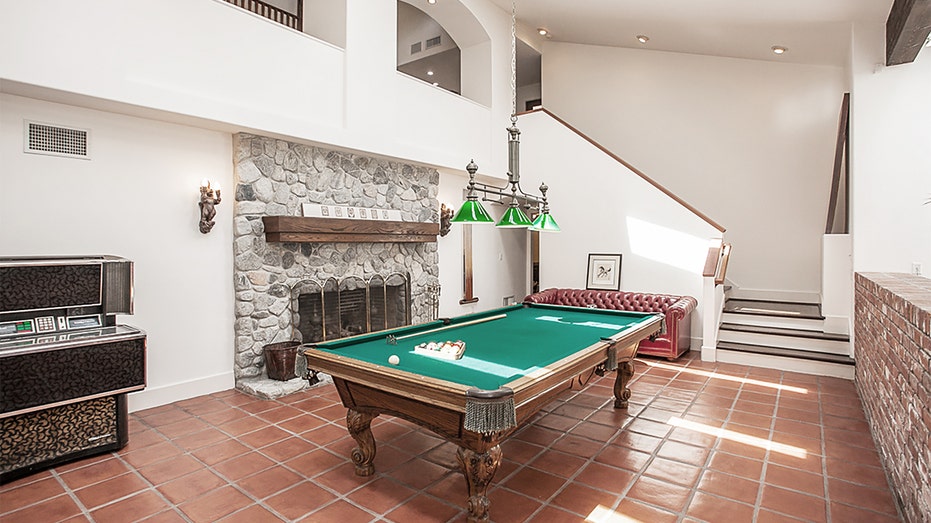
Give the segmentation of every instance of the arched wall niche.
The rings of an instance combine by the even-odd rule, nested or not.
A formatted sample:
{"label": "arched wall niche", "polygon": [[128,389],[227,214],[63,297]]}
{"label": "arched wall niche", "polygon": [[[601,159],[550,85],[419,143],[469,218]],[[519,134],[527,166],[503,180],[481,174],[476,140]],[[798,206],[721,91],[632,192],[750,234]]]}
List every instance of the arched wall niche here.
{"label": "arched wall niche", "polygon": [[[421,11],[434,20],[449,36],[459,49],[459,94],[467,98],[486,106],[492,106],[492,53],[491,38],[481,23],[470,10],[461,1],[447,0],[430,5],[426,0],[397,0]],[[404,35],[398,34],[398,45],[410,46],[404,40]]]}

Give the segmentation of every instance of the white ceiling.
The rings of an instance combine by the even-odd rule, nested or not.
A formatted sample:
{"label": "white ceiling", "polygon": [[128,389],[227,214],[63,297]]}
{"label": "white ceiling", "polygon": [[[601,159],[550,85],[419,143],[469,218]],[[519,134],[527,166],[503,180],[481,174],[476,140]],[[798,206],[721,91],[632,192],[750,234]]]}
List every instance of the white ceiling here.
{"label": "white ceiling", "polygon": [[[706,55],[812,64],[843,66],[847,60],[852,21],[861,21],[884,25],[894,0],[566,0],[516,0],[518,22],[531,28],[544,27],[550,31],[552,41],[690,53]],[[511,13],[511,0],[491,0],[507,12]],[[770,50],[775,45],[787,46],[788,52],[779,57]],[[635,37],[642,34],[650,37],[648,44],[640,44]]]}

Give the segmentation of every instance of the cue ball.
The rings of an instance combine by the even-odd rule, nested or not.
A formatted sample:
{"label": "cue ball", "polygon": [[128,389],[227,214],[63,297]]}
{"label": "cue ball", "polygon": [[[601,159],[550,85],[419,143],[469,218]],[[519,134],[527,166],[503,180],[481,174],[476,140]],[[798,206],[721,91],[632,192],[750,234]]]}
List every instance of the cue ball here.
{"label": "cue ball", "polygon": [[401,362],[400,361],[399,357],[396,355],[392,355],[388,358],[388,362],[393,365],[397,365]]}

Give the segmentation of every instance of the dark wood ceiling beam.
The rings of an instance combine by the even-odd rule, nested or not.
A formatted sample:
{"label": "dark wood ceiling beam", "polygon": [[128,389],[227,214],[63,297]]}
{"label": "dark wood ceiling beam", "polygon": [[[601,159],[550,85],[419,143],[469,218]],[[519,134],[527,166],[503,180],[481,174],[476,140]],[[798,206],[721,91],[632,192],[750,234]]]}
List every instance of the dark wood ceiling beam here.
{"label": "dark wood ceiling beam", "polygon": [[931,0],[895,0],[886,23],[886,66],[909,63],[914,61],[926,41],[931,30]]}

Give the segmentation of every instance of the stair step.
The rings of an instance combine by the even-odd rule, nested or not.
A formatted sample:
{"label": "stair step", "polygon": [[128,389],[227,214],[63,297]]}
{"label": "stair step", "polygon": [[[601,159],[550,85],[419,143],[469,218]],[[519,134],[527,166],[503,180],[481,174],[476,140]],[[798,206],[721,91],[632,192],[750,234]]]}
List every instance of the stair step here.
{"label": "stair step", "polygon": [[800,318],[732,313],[724,312],[722,315],[722,322],[730,324],[749,325],[768,327],[792,328],[802,330],[820,332],[824,329],[824,320],[812,318]]}
{"label": "stair step", "polygon": [[717,346],[719,350],[728,350],[783,357],[814,361],[820,361],[848,365],[854,365],[856,361],[848,356],[837,355],[803,350],[732,342],[719,342]]}
{"label": "stair step", "polygon": [[854,359],[847,357],[832,356],[829,361],[825,361],[827,355],[795,350],[736,343],[719,342],[715,353],[717,362],[763,367],[772,369],[848,379],[854,379],[855,369]]}
{"label": "stair step", "polygon": [[823,320],[820,304],[814,303],[806,303],[742,299],[732,299],[725,300],[724,313],[748,315],[754,315]]}
{"label": "stair step", "polygon": [[763,346],[847,356],[851,353],[849,339],[846,335],[830,334],[815,331],[729,324],[722,324],[718,335],[720,341],[758,346]]}
{"label": "stair step", "polygon": [[720,329],[725,330],[784,336],[849,342],[849,336],[844,334],[828,333],[817,331],[758,325],[750,325],[727,323],[722,323]]}

